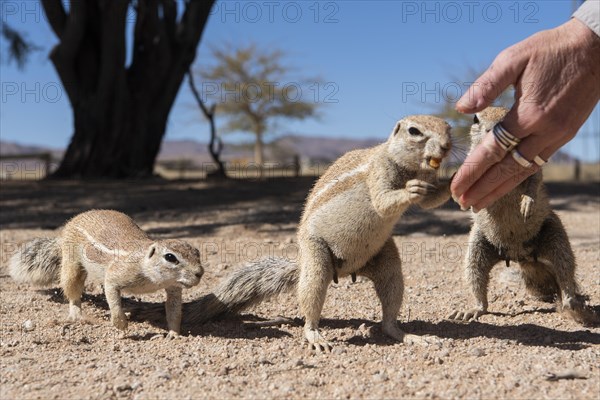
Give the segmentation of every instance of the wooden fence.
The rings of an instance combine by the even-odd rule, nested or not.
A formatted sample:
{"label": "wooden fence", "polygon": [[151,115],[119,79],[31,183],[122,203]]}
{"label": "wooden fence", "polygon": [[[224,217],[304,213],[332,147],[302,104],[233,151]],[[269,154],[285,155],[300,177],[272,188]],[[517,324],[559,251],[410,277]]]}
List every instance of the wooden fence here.
{"label": "wooden fence", "polygon": [[[8,155],[0,155],[0,179],[5,180],[37,180],[45,178],[51,170],[52,166],[52,154],[49,152],[43,152],[39,153],[14,154]],[[41,161],[39,162],[28,163],[26,160],[31,160],[31,159]]]}

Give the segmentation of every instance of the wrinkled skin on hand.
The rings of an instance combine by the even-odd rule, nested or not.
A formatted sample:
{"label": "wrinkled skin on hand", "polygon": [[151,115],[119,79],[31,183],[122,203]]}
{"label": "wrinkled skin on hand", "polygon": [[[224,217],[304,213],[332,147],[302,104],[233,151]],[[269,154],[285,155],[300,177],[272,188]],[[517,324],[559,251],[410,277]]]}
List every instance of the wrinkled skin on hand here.
{"label": "wrinkled skin on hand", "polygon": [[[483,110],[511,84],[515,86],[515,103],[502,123],[507,130],[522,140],[517,149],[530,162],[537,155],[546,160],[566,143],[572,139],[591,113],[600,98],[600,38],[584,24],[576,19],[572,19],[559,27],[538,33],[501,52],[490,66],[469,89],[456,105],[457,110],[464,113],[474,113]],[[490,205],[540,168],[534,164],[527,169],[518,165],[511,156],[500,147],[491,133],[486,135],[481,144],[471,152],[453,180],[451,188],[453,196],[464,209],[473,206],[475,212]]]}

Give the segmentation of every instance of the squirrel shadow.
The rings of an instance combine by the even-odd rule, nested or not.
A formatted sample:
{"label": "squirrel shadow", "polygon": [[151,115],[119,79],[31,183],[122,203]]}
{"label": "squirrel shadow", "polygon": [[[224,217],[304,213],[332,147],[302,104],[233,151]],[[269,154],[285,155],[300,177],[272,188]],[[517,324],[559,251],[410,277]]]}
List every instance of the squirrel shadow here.
{"label": "squirrel shadow", "polygon": [[[267,322],[271,320],[251,315],[227,314],[220,318],[201,324],[195,324],[187,322],[184,314],[181,329],[182,336],[215,336],[225,338],[246,338],[250,339],[263,337],[274,338],[288,337],[292,335],[282,330],[269,327],[257,328],[261,322]],[[136,298],[122,297],[122,306],[126,312],[132,312],[130,321],[146,322],[155,327],[167,331],[166,315],[164,309],[164,302],[159,303],[143,301]],[[84,293],[81,301],[96,308],[109,311],[109,307],[104,294],[96,294]],[[60,288],[38,290],[38,293],[48,295],[48,301],[63,304],[67,303]],[[153,333],[142,336],[136,335],[128,337],[134,340],[151,340],[157,333]],[[144,310],[152,310],[152,313],[143,313]],[[245,325],[242,321],[250,321],[251,323]]]}
{"label": "squirrel shadow", "polygon": [[[407,333],[418,335],[430,335],[442,338],[457,340],[466,340],[481,337],[513,341],[526,346],[543,347],[553,347],[564,350],[581,350],[593,345],[600,344],[600,334],[591,331],[586,329],[573,332],[563,331],[532,324],[511,325],[505,326],[494,325],[477,321],[466,323],[445,320],[437,322],[415,320],[408,322],[400,322],[400,328]],[[359,334],[344,341],[349,344],[362,347],[368,344],[383,346],[396,345],[396,341],[388,337],[381,331],[380,324],[374,321],[363,319],[338,320],[334,319],[322,319],[320,325],[327,328],[338,329],[350,327],[360,331],[360,326],[364,324],[363,330],[370,333],[365,335]],[[539,313],[555,313],[554,309],[534,310]],[[524,311],[518,314],[532,313],[534,311]],[[491,314],[509,316],[509,314],[493,313]],[[600,306],[595,306],[596,311],[600,311]]]}
{"label": "squirrel shadow", "polygon": [[[580,350],[600,343],[600,334],[595,333],[588,329],[575,331],[563,331],[528,323],[517,325],[495,325],[478,321],[467,323],[444,320],[438,322],[412,321],[401,325],[408,331],[421,335],[428,334],[456,340],[463,340],[480,337],[514,341],[525,346],[546,347],[553,347],[565,350]],[[556,318],[561,318],[558,314]]]}
{"label": "squirrel shadow", "polygon": [[[478,321],[473,321],[468,323],[446,320],[435,322],[414,320],[409,322],[400,322],[401,329],[408,333],[420,335],[431,335],[446,339],[465,340],[481,337],[513,341],[526,346],[553,347],[565,350],[580,350],[600,343],[600,333],[595,333],[588,329],[571,332],[558,330],[533,324],[507,325],[495,325]],[[194,323],[192,316],[186,316],[184,311],[181,331],[182,335],[199,336],[213,336],[225,338],[243,338],[250,339],[262,337],[277,338],[293,336],[288,332],[272,325],[286,325],[303,326],[302,318],[287,319],[278,323],[270,323],[271,319],[264,318],[251,314],[226,314],[219,318],[205,323]],[[370,334],[366,335],[359,334],[344,340],[349,344],[359,346],[374,344],[384,346],[394,345],[398,343],[382,333],[378,322],[361,318],[341,319],[323,318],[320,322],[321,328],[340,329],[350,328],[360,331],[362,324]],[[132,312],[131,321],[144,322],[161,329],[166,329],[166,318],[164,312],[156,312],[164,309],[164,303],[147,302],[142,300],[124,297],[122,301],[124,309]],[[86,294],[82,296],[82,301],[100,309],[109,310],[104,294]],[[50,295],[48,301],[64,304],[65,300],[60,289],[48,289],[39,292]],[[562,317],[552,308],[518,312],[518,314],[537,313],[556,314],[556,318]],[[600,313],[600,305],[590,307],[597,313]],[[499,316],[514,316],[504,313],[490,313]],[[154,335],[148,335],[138,340],[149,340]]]}

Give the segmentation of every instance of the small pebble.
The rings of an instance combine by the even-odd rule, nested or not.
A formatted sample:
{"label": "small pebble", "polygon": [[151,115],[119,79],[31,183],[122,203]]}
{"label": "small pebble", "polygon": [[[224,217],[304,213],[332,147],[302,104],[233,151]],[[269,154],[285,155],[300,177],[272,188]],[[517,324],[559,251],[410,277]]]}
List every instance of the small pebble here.
{"label": "small pebble", "polygon": [[373,375],[373,380],[376,382],[384,382],[389,380],[389,379],[388,375],[384,372],[379,372]]}
{"label": "small pebble", "polygon": [[26,320],[22,325],[23,331],[28,332],[34,331],[36,327],[36,325],[33,321],[29,320]]}
{"label": "small pebble", "polygon": [[121,384],[123,385],[119,385],[116,387],[116,391],[121,392],[126,391],[130,391],[132,390],[132,386],[128,384]]}
{"label": "small pebble", "polygon": [[156,378],[167,380],[171,380],[172,378],[171,374],[166,371],[157,371],[156,375]]}
{"label": "small pebble", "polygon": [[477,347],[469,350],[469,354],[476,357],[480,357],[485,356],[485,352],[481,348],[477,348]]}

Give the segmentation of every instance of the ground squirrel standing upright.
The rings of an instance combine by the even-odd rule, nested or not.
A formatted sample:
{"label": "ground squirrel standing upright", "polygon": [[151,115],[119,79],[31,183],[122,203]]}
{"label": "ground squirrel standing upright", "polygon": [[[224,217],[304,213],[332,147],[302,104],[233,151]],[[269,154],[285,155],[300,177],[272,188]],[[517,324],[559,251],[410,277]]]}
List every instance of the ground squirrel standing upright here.
{"label": "ground squirrel standing upright", "polygon": [[298,264],[282,258],[265,259],[240,269],[219,285],[215,292],[184,306],[186,318],[195,323],[203,322],[227,311],[238,311],[271,296],[296,287],[301,312],[305,319],[304,334],[312,348],[318,351],[330,350],[330,345],[317,330],[329,283],[339,277],[363,275],[372,280],[383,309],[382,332],[397,340],[418,339],[412,335],[408,336],[399,329],[396,319],[401,306],[403,294],[403,279],[399,254],[391,234],[394,226],[406,209],[413,203],[428,208],[439,206],[450,198],[449,184],[437,186],[437,169],[451,147],[450,127],[444,120],[431,116],[410,116],[398,122],[386,142],[373,148],[351,151],[337,160],[318,181],[307,198],[297,233],[299,252]]}
{"label": "ground squirrel standing upright", "polygon": [[81,319],[81,298],[87,277],[102,282],[111,313],[111,321],[118,329],[127,329],[128,322],[121,306],[121,290],[136,293],[145,293],[166,289],[167,299],[165,305],[169,334],[173,336],[179,333],[181,319],[182,287],[190,287],[198,284],[203,273],[199,250],[180,240],[153,241],[126,214],[109,210],[91,210],[78,215],[68,221],[56,239],[38,238],[26,244],[24,249],[14,254],[9,263],[10,275],[17,281],[43,286],[59,283],[70,304],[69,319],[76,320]]}
{"label": "ground squirrel standing upright", "polygon": [[[486,209],[473,214],[473,223],[470,234],[468,251],[465,260],[465,276],[476,300],[476,308],[466,311],[454,311],[448,318],[462,320],[476,319],[488,311],[487,291],[490,271],[495,264],[504,259],[508,266],[511,260],[519,264],[527,290],[541,300],[549,302],[557,301],[560,307],[580,323],[593,324],[598,322],[597,316],[586,306],[584,296],[580,295],[575,276],[575,258],[565,230],[558,216],[551,210],[540,170]],[[504,118],[509,110],[499,107],[489,107],[476,115],[470,132],[472,141],[471,149],[481,142],[482,138],[499,122]]]}

